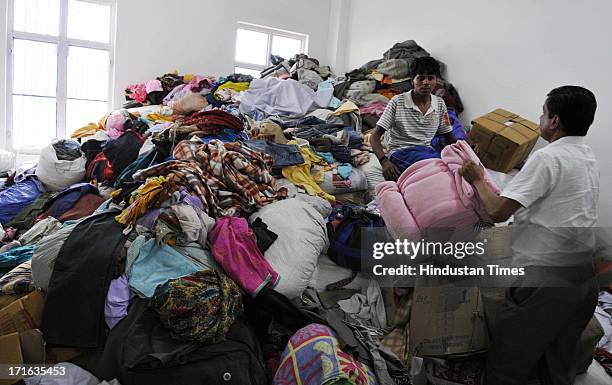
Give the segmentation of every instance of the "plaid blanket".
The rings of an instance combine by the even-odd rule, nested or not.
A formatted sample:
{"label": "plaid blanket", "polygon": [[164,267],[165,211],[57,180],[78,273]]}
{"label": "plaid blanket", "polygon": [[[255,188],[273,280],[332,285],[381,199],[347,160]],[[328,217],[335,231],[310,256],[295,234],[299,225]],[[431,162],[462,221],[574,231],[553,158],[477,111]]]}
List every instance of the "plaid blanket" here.
{"label": "plaid blanket", "polygon": [[200,199],[204,207],[204,211],[211,217],[233,216],[237,213],[242,212],[248,214],[276,200],[287,197],[287,190],[283,188],[275,191],[275,179],[270,173],[272,162],[271,156],[253,150],[239,142],[225,143],[214,139],[207,144],[197,141],[184,141],[179,143],[175,148],[173,153],[175,159],[137,172],[133,175],[134,180],[144,180],[149,177],[163,175],[168,180],[186,187]]}

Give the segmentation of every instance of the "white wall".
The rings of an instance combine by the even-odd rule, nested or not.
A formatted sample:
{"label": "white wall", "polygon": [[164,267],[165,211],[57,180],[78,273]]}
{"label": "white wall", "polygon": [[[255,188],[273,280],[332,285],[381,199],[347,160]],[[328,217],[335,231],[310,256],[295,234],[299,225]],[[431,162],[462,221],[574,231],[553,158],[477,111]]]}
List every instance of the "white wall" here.
{"label": "white wall", "polygon": [[605,0],[592,0],[585,2],[546,0],[533,1],[529,0],[500,1],[480,0],[437,0],[434,5],[424,1],[390,0],[375,5],[371,0],[351,0],[347,30],[346,60],[341,67],[347,70],[358,67],[371,59],[377,59],[396,42],[412,39],[447,65],[447,77],[457,88],[465,106],[461,119],[465,122],[498,107],[503,107],[537,122],[547,91],[560,85],[573,84],[585,86],[595,93],[598,103],[598,111],[587,138],[598,158],[601,170],[600,221],[602,226],[612,226],[612,141],[610,131],[612,127],[612,114],[607,108],[612,105],[612,52],[609,41],[612,31],[609,18],[612,13],[612,2]]}
{"label": "white wall", "polygon": [[6,78],[7,48],[7,20],[8,2],[2,1],[0,4],[0,52],[2,53],[2,57],[0,57],[0,149],[6,149],[5,125],[6,125],[5,119],[6,113],[5,114],[6,100]]}
{"label": "white wall", "polygon": [[113,105],[118,108],[124,101],[123,91],[127,85],[151,79],[175,69],[182,73],[194,73],[218,76],[233,73],[237,20],[301,33],[309,34],[309,55],[320,60],[322,65],[327,65],[328,30],[330,7],[330,0],[289,1],[283,0],[182,0],[178,2],[165,0],[118,0],[115,67],[115,88]]}

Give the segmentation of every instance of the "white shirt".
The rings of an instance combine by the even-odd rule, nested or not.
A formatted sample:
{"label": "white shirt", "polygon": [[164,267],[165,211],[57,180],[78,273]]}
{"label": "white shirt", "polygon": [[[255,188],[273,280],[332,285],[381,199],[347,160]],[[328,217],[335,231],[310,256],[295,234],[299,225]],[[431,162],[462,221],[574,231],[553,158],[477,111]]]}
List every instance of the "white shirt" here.
{"label": "white shirt", "polygon": [[513,262],[518,266],[571,266],[591,264],[592,253],[595,245],[593,229],[597,221],[597,204],[599,193],[599,171],[597,161],[591,148],[584,143],[584,137],[574,136],[566,136],[533,153],[519,173],[515,176],[501,194],[520,203],[523,207],[516,211],[512,235]]}
{"label": "white shirt", "polygon": [[415,104],[412,98],[412,91],[394,96],[387,105],[377,124],[385,130],[387,135],[387,139],[386,146],[390,155],[394,152],[400,149],[419,145],[424,146],[431,146],[431,140],[437,133],[444,134],[451,132],[452,130],[446,106],[443,99],[435,95],[431,95],[431,102],[429,108],[424,115],[419,108]]}

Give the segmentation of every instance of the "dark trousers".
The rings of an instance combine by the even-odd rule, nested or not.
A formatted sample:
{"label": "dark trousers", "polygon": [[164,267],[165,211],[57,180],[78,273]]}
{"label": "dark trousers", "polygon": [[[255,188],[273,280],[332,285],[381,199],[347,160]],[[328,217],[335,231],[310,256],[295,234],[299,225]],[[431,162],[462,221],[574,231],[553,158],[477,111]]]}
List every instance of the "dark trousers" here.
{"label": "dark trousers", "polygon": [[519,279],[512,288],[507,289],[505,301],[498,310],[492,334],[492,343],[489,351],[485,379],[485,385],[525,385],[532,370],[538,369],[541,385],[572,385],[575,377],[575,356],[577,344],[582,332],[593,315],[597,302],[598,290],[592,267],[588,267],[554,268],[539,267],[527,269],[525,276]]}

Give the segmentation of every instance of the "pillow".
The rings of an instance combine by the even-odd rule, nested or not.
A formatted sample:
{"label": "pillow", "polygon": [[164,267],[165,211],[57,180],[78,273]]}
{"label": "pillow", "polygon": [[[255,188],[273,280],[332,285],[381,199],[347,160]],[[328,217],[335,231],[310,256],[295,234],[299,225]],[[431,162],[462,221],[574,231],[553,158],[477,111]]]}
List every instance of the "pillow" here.
{"label": "pillow", "polygon": [[319,255],[325,252],[329,245],[325,219],[317,209],[307,201],[299,198],[293,198],[278,201],[264,207],[249,217],[251,223],[258,217],[268,225],[268,229],[277,234],[278,238],[268,249],[264,254],[271,266],[280,276],[280,280],[275,290],[291,299],[300,295],[310,282],[317,265]]}

